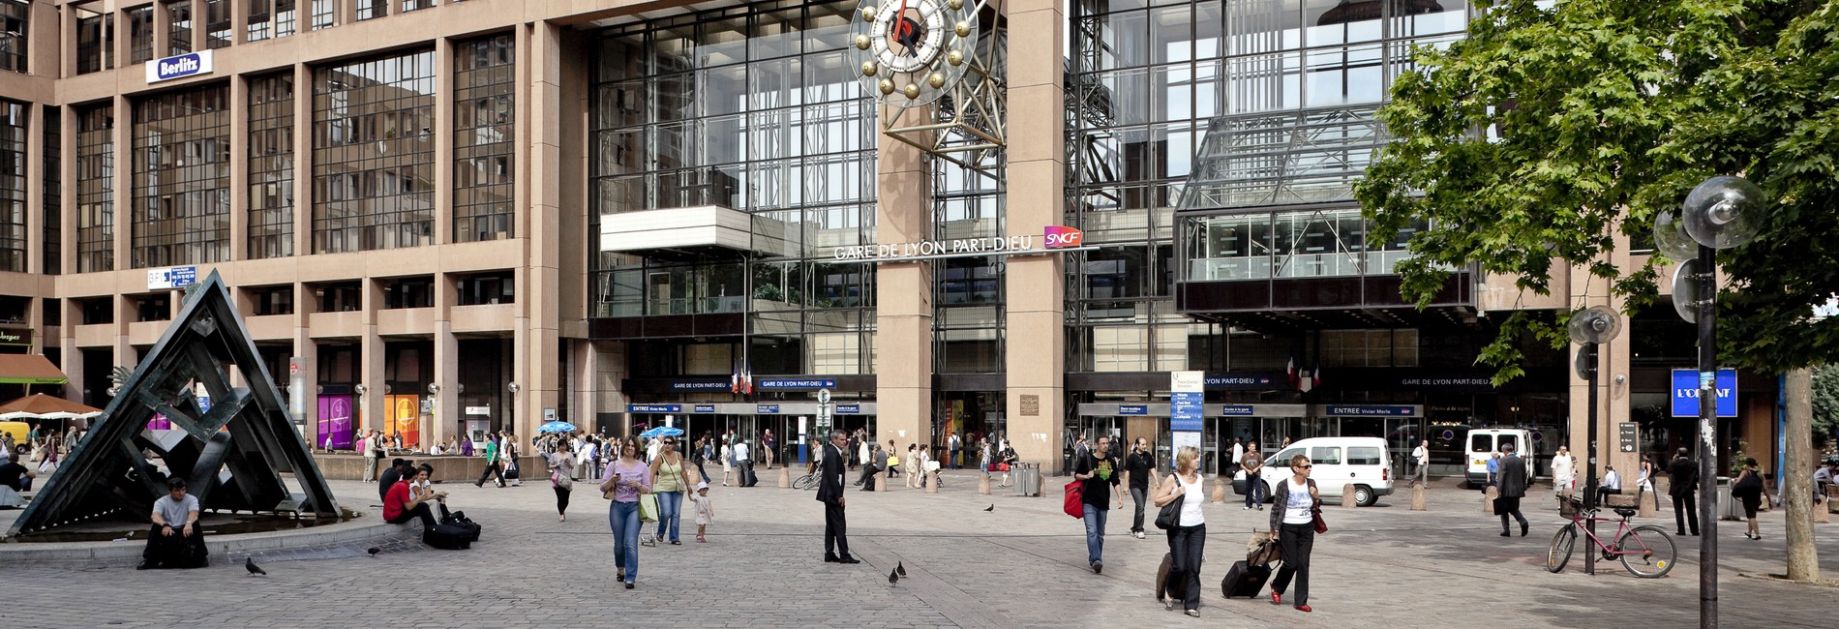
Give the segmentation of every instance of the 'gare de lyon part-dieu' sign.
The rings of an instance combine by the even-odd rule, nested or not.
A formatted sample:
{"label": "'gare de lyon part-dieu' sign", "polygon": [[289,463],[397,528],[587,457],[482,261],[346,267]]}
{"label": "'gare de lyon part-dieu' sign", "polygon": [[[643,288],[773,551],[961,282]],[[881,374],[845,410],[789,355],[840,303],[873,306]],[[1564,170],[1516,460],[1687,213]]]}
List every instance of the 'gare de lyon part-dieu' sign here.
{"label": "'gare de lyon part-dieu' sign", "polygon": [[909,243],[883,244],[838,247],[833,251],[833,262],[890,262],[978,256],[1005,255],[1090,250],[1083,243],[1083,231],[1071,227],[1050,225],[1045,227],[1042,236],[1024,235],[921,241]]}

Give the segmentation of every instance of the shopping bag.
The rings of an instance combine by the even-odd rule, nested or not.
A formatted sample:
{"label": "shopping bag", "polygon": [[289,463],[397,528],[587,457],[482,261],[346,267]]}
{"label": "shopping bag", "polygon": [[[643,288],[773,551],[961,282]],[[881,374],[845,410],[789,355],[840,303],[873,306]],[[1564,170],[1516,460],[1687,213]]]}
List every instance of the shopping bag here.
{"label": "shopping bag", "polygon": [[658,514],[659,508],[656,494],[646,493],[639,496],[640,517],[642,522],[654,522],[658,521]]}
{"label": "shopping bag", "polygon": [[1063,509],[1066,514],[1077,519],[1083,519],[1083,496],[1084,482],[1080,480],[1073,480],[1065,485],[1064,490],[1065,495]]}

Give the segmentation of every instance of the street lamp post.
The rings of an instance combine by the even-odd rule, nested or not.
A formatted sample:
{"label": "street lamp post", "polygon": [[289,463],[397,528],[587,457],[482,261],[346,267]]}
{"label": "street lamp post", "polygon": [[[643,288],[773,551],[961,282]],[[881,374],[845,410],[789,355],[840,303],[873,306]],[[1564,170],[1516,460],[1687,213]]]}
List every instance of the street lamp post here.
{"label": "street lamp post", "polygon": [[1682,203],[1678,216],[1666,212],[1656,217],[1655,230],[1656,246],[1671,258],[1682,262],[1682,270],[1674,281],[1674,297],[1679,315],[1698,326],[1699,413],[1700,437],[1698,457],[1700,484],[1698,511],[1702,535],[1700,541],[1700,627],[1710,629],[1718,627],[1717,481],[1716,338],[1716,250],[1741,246],[1754,238],[1760,225],[1755,216],[1763,209],[1764,195],[1758,186],[1738,176],[1714,176],[1697,185]]}
{"label": "street lamp post", "polygon": [[[1587,463],[1584,502],[1585,509],[1592,510],[1598,507],[1598,460],[1599,446],[1598,401],[1599,345],[1613,340],[1619,334],[1620,320],[1612,309],[1602,306],[1596,306],[1576,312],[1566,327],[1571,339],[1581,345],[1577,371],[1585,379],[1588,387],[1587,432]],[[1585,552],[1586,574],[1594,575],[1595,553]],[[1590,534],[1595,535],[1595,520],[1585,521]]]}

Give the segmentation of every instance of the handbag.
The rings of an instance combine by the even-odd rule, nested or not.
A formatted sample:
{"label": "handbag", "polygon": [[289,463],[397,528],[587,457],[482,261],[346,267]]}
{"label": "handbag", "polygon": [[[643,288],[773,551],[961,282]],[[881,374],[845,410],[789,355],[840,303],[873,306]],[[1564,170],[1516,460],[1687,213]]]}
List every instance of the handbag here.
{"label": "handbag", "polygon": [[572,485],[573,481],[571,477],[564,473],[559,468],[551,472],[551,481],[554,486],[565,491],[572,491]]}
{"label": "handbag", "polygon": [[1084,505],[1083,500],[1084,482],[1080,480],[1072,480],[1064,486],[1064,498],[1063,511],[1068,515],[1076,519],[1082,519],[1084,515]]}
{"label": "handbag", "polygon": [[1161,507],[1154,522],[1156,528],[1164,530],[1172,530],[1178,526],[1180,518],[1180,513],[1185,497],[1184,482],[1176,475],[1177,488],[1183,491],[1173,501]]}
{"label": "handbag", "polygon": [[644,493],[639,496],[639,509],[641,521],[646,522],[654,522],[658,521],[658,514],[659,508],[656,494],[652,493]]}

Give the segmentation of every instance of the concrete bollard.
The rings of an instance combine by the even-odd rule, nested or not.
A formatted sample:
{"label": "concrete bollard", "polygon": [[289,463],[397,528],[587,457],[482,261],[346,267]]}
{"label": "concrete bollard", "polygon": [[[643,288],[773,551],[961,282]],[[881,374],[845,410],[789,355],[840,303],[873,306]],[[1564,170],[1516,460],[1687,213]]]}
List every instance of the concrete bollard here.
{"label": "concrete bollard", "polygon": [[991,495],[991,480],[989,474],[981,474],[979,482],[979,495]]}
{"label": "concrete bollard", "polygon": [[1650,518],[1658,516],[1657,495],[1651,492],[1645,492],[1637,495],[1637,499],[1638,517],[1645,518]]}
{"label": "concrete bollard", "polygon": [[888,480],[885,472],[875,474],[873,478],[875,492],[885,492],[889,490]]}
{"label": "concrete bollard", "polygon": [[1425,488],[1422,484],[1415,484],[1412,489],[1412,493],[1410,509],[1414,511],[1427,511],[1427,496]]}
{"label": "concrete bollard", "polygon": [[1356,487],[1352,484],[1346,484],[1342,485],[1341,502],[1342,508],[1357,508],[1356,495],[1355,497]]}
{"label": "concrete bollard", "polygon": [[939,482],[939,477],[937,471],[926,472],[926,478],[930,481],[926,483],[925,493],[934,494],[938,493]]}
{"label": "concrete bollard", "polygon": [[1227,487],[1231,482],[1229,478],[1221,477],[1217,477],[1214,482],[1210,497],[1210,501],[1217,504],[1225,502]]}
{"label": "concrete bollard", "polygon": [[1830,523],[1831,518],[1829,509],[1821,507],[1824,505],[1815,505],[1811,515],[1814,523]]}
{"label": "concrete bollard", "polygon": [[778,484],[779,488],[791,488],[791,478],[789,474],[789,468],[783,467],[779,467]]}
{"label": "concrete bollard", "polygon": [[1484,492],[1484,514],[1489,515],[1495,515],[1495,503],[1499,496],[1498,490],[1495,486],[1489,485]]}

